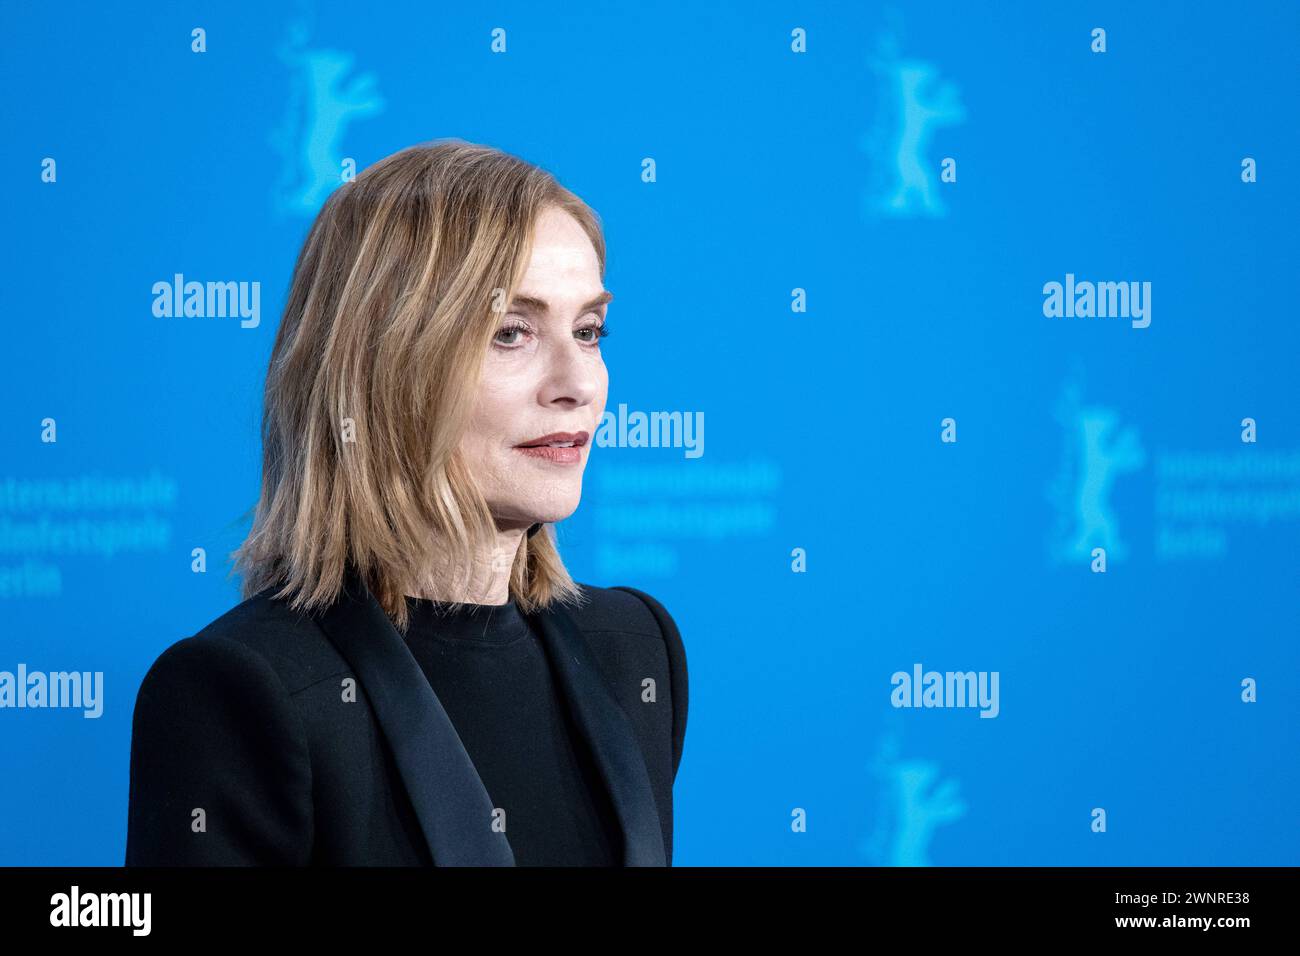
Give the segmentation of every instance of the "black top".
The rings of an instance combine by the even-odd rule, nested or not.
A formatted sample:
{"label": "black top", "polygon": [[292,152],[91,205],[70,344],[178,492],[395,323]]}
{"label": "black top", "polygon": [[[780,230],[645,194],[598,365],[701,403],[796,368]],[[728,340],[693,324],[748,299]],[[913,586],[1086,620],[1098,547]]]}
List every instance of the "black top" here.
{"label": "black top", "polygon": [[495,807],[504,811],[505,833],[518,865],[618,866],[621,852],[619,830],[600,775],[558,694],[545,651],[514,600],[502,605],[456,604],[406,597],[412,620],[404,639],[453,724]]}
{"label": "black top", "polygon": [[[428,679],[376,597],[350,567],[336,601],[305,615],[270,586],[165,649],[148,669],[136,695],[131,736],[126,866],[509,866],[517,864],[503,834],[481,824],[492,817],[493,801]],[[685,648],[673,617],[654,596],[630,587],[603,588],[578,582],[580,601],[526,616],[550,666],[563,712],[571,714],[615,807],[621,867],[670,866],[673,858],[673,784],[683,753],[689,690]]]}

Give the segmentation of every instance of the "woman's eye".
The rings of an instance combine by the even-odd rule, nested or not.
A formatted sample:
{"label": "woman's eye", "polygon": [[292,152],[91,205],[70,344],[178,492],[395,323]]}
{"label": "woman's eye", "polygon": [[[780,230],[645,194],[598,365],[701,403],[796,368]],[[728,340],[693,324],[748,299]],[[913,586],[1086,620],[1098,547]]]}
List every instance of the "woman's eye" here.
{"label": "woman's eye", "polygon": [[610,334],[605,322],[601,324],[578,330],[578,334],[589,334],[590,337],[584,338],[581,340],[588,344],[598,343],[600,339]]}
{"label": "woman's eye", "polygon": [[[527,336],[532,331],[528,326],[516,324],[507,326],[499,330],[494,338],[494,343],[504,348],[511,349],[519,347],[523,344],[522,336]],[[600,339],[609,334],[605,323],[577,330],[573,333],[579,337],[580,341],[588,345],[597,345]]]}
{"label": "woman's eye", "polygon": [[503,328],[497,334],[494,340],[497,344],[509,347],[519,344],[519,340],[515,338],[503,340],[502,336],[510,336],[521,335],[529,330],[523,326],[514,325]]}

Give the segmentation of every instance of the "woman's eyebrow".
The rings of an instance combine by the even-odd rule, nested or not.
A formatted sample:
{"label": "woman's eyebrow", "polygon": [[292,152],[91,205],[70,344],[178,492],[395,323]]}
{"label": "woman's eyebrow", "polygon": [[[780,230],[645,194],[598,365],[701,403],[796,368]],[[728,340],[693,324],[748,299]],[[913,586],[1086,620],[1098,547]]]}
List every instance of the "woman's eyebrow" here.
{"label": "woman's eyebrow", "polygon": [[[510,311],[532,311],[540,313],[549,313],[549,304],[544,300],[536,297],[525,295],[517,295],[511,300]],[[612,293],[607,290],[580,307],[579,312],[584,313],[610,302],[614,297]]]}

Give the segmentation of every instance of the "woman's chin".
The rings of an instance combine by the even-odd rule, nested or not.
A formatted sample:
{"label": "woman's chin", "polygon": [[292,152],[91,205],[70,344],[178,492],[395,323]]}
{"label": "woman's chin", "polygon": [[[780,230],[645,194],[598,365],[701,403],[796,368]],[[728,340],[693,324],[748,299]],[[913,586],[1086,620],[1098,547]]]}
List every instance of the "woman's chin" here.
{"label": "woman's chin", "polygon": [[517,506],[508,510],[509,519],[498,519],[498,527],[527,530],[537,523],[552,524],[560,522],[571,516],[577,509],[577,499],[571,503],[531,503],[526,506]]}

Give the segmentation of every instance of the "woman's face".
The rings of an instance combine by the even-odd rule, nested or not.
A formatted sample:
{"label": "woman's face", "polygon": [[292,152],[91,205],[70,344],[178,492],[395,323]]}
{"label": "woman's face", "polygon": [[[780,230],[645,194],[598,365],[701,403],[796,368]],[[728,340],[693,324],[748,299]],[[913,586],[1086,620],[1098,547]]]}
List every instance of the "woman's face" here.
{"label": "woman's face", "polygon": [[[497,318],[497,332],[485,356],[475,408],[460,448],[484,495],[500,530],[526,529],[536,522],[557,522],[571,515],[580,502],[582,477],[607,398],[608,375],[600,350],[600,333],[610,295],[603,288],[596,251],[578,221],[562,210],[549,208],[538,219],[529,266],[515,297]],[[523,448],[556,433],[572,434],[573,447]]]}

